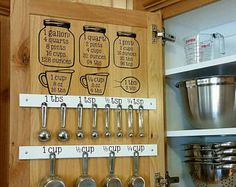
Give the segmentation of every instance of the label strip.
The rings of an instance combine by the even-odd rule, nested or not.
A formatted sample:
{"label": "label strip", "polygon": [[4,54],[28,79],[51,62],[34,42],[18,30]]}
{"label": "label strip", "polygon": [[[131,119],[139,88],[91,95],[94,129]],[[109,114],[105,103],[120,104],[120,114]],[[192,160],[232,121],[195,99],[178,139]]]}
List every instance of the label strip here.
{"label": "label strip", "polygon": [[157,145],[155,144],[129,144],[127,145],[75,145],[63,146],[59,145],[45,146],[20,146],[19,149],[19,158],[20,160],[41,159],[48,159],[50,153],[55,153],[57,158],[82,158],[82,153],[85,152],[83,151],[88,152],[90,158],[108,157],[111,151],[115,152],[116,157],[132,157],[134,153],[134,151],[138,151],[140,156],[157,156]]}
{"label": "label strip", "polygon": [[66,96],[54,95],[32,94],[20,94],[19,98],[20,104],[19,102],[20,107],[41,107],[42,102],[46,102],[48,105],[48,107],[56,107],[56,108],[60,107],[61,103],[66,103],[67,107],[70,108],[76,108],[79,103],[83,104],[83,108],[92,108],[92,104],[97,104],[98,109],[99,108],[103,108],[104,109],[106,104],[109,104],[111,109],[116,109],[118,105],[122,105],[122,109],[128,109],[128,105],[132,105],[134,110],[139,108],[139,106],[143,106],[143,109],[148,110],[152,110],[156,109],[156,99],[154,98],[136,98],[114,97],[107,97],[85,96]]}

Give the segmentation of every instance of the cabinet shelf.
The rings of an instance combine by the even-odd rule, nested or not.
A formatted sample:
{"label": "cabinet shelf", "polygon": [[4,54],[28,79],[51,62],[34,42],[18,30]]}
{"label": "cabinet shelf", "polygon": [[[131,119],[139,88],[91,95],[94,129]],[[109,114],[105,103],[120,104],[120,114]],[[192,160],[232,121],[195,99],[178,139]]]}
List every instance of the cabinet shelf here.
{"label": "cabinet shelf", "polygon": [[189,130],[185,130],[167,131],[166,137],[185,137],[202,136],[215,136],[236,135],[236,128],[220,128],[218,129],[205,129]]}
{"label": "cabinet shelf", "polygon": [[194,76],[203,76],[208,75],[206,76],[215,75],[220,75],[224,74],[231,75],[236,73],[236,68],[234,67],[235,68],[231,68],[236,65],[236,55],[230,55],[232,56],[228,56],[220,58],[219,58],[212,60],[194,64],[192,64],[180,67],[168,69],[165,72],[165,74],[167,78],[182,79],[190,78]]}

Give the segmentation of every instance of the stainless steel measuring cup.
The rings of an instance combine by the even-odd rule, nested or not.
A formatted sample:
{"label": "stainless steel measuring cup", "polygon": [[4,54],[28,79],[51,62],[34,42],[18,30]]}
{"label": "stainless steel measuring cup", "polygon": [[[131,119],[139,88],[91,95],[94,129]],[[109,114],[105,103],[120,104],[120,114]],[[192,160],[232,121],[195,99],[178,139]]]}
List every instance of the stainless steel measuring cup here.
{"label": "stainless steel measuring cup", "polygon": [[88,154],[87,152],[83,152],[82,159],[82,176],[81,176],[77,179],[75,183],[75,187],[96,187],[96,183],[95,180],[88,176]]}
{"label": "stainless steel measuring cup", "polygon": [[133,161],[133,176],[130,177],[128,181],[128,186],[131,187],[145,187],[145,181],[143,177],[142,179],[141,175],[140,177],[138,173],[139,167],[139,155],[138,151],[136,151],[134,152]]}
{"label": "stainless steel measuring cup", "polygon": [[55,163],[56,157],[55,153],[51,153],[50,156],[50,176],[43,178],[40,183],[39,187],[66,187],[66,186],[63,180],[59,177],[55,175]]}
{"label": "stainless steel measuring cup", "polygon": [[109,157],[109,174],[106,178],[104,183],[104,187],[121,187],[123,186],[121,181],[118,177],[114,175],[115,167],[115,154],[112,150],[112,152],[110,152]]}

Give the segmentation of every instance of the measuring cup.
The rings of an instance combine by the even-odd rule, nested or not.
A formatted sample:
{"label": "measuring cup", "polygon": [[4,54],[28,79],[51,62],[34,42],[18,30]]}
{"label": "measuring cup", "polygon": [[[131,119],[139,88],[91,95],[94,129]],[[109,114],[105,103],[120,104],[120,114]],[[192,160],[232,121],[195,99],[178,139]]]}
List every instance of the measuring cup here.
{"label": "measuring cup", "polygon": [[109,174],[106,178],[105,180],[104,187],[121,187],[123,186],[121,181],[118,177],[114,175],[115,165],[115,154],[112,150],[112,152],[110,152],[109,157]]}
{"label": "measuring cup", "polygon": [[206,33],[201,33],[190,37],[184,38],[184,45],[186,58],[187,64],[190,64],[197,63],[213,59],[218,58],[224,55],[225,53],[225,46],[224,37],[222,34],[218,33],[214,33],[210,34]]}
{"label": "measuring cup", "polygon": [[95,180],[88,176],[88,154],[87,152],[83,152],[82,157],[82,176],[81,176],[76,180],[75,187],[96,187],[96,184]]}
{"label": "measuring cup", "polygon": [[60,177],[56,176],[55,175],[55,163],[56,157],[55,153],[51,153],[50,156],[50,176],[48,177],[43,178],[41,182],[40,183],[39,187],[66,187],[65,183],[64,182]]}
{"label": "measuring cup", "polygon": [[145,187],[145,181],[140,175],[139,177],[138,171],[139,167],[138,163],[139,165],[139,155],[138,151],[136,151],[134,152],[133,163],[133,176],[130,177],[128,181],[128,186],[131,187]]}
{"label": "measuring cup", "polygon": [[44,142],[45,142],[51,139],[51,135],[49,131],[47,129],[47,102],[46,104],[45,102],[41,104],[41,110],[42,124],[41,128],[38,134],[38,137],[39,141]]}

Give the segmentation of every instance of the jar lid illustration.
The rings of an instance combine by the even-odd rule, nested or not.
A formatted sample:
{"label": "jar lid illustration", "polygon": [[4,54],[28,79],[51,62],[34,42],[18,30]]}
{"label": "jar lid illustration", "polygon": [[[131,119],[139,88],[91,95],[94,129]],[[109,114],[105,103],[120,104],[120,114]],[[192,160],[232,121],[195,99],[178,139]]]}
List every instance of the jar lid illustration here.
{"label": "jar lid illustration", "polygon": [[102,33],[106,33],[106,29],[102,27],[92,26],[87,25],[83,26],[83,28],[84,31],[97,32]]}
{"label": "jar lid illustration", "polygon": [[130,32],[119,31],[118,33],[117,31],[117,36],[119,37],[120,36],[127,37],[136,38],[136,33]]}
{"label": "jar lid illustration", "polygon": [[68,22],[59,20],[51,19],[45,19],[44,21],[44,25],[47,26],[52,26],[61,27],[69,29],[71,26],[72,25]]}

